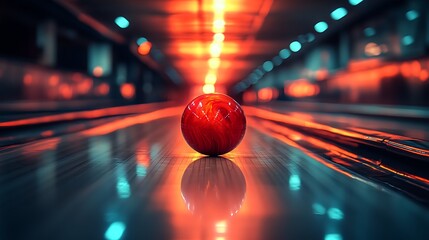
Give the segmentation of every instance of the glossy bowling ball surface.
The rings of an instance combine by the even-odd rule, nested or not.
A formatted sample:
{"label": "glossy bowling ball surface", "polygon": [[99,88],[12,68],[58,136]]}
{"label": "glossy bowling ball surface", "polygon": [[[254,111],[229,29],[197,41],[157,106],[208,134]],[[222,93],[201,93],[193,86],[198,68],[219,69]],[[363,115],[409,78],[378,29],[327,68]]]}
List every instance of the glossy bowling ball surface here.
{"label": "glossy bowling ball surface", "polygon": [[187,143],[195,150],[203,154],[212,156],[225,154],[234,149],[241,141],[245,133],[246,127],[246,119],[243,110],[237,102],[229,96],[222,94],[212,93],[214,94],[205,94],[197,97],[190,102],[186,107],[183,113],[181,121],[181,127],[182,133]]}

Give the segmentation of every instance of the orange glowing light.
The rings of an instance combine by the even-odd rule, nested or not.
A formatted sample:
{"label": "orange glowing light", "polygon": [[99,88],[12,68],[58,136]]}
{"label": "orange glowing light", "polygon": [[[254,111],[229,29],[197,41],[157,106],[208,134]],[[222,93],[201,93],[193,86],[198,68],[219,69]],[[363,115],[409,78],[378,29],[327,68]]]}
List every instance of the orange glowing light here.
{"label": "orange glowing light", "polygon": [[380,45],[377,44],[373,42],[369,42],[371,43],[366,44],[365,49],[365,54],[368,56],[377,56],[381,54],[382,53],[382,49],[381,49]]}
{"label": "orange glowing light", "polygon": [[214,33],[213,40],[216,42],[223,42],[225,38],[225,35],[222,33],[216,33],[215,35]]}
{"label": "orange glowing light", "polygon": [[243,94],[243,99],[244,103],[248,103],[247,104],[251,103],[255,103],[257,99],[257,95],[256,92],[252,91],[248,91]]}
{"label": "orange glowing light", "polygon": [[59,92],[61,96],[65,99],[71,99],[73,96],[73,89],[67,84],[61,84],[59,88]]}
{"label": "orange glowing light", "polygon": [[56,75],[52,75],[49,79],[49,84],[50,86],[54,86],[58,85],[59,81],[59,76],[55,74]]}
{"label": "orange glowing light", "polygon": [[423,82],[428,80],[429,76],[429,71],[427,70],[422,70],[420,73],[419,80]]}
{"label": "orange glowing light", "polygon": [[79,73],[73,73],[71,79],[72,77],[72,80],[76,82],[80,82],[83,78],[81,74]]}
{"label": "orange glowing light", "polygon": [[214,18],[212,19],[217,20],[223,20],[224,18],[224,12],[222,11],[215,11],[214,14]]}
{"label": "orange glowing light", "polygon": [[218,43],[212,43],[210,46],[210,53],[212,57],[219,57],[221,53],[222,49],[222,44]]}
{"label": "orange glowing light", "polygon": [[212,84],[205,84],[203,87],[203,92],[206,94],[210,93],[214,93],[215,91],[215,86]]}
{"label": "orange glowing light", "polygon": [[320,90],[319,86],[313,83],[311,83],[304,79],[300,79],[293,82],[286,85],[285,84],[284,92],[287,96],[298,98],[315,96],[315,95],[319,94]]}
{"label": "orange glowing light", "polygon": [[373,58],[373,59],[362,60],[350,61],[349,63],[349,67],[350,71],[355,71],[366,70],[380,66],[382,62],[381,61],[381,60],[377,58]]}
{"label": "orange glowing light", "polygon": [[220,59],[218,58],[210,58],[208,62],[210,68],[215,69],[219,68],[220,64]]}
{"label": "orange glowing light", "polygon": [[92,83],[93,85],[92,79],[88,78],[78,84],[76,89],[79,94],[85,94],[89,92],[92,86]]}
{"label": "orange glowing light", "polygon": [[328,75],[329,75],[329,71],[326,69],[319,69],[321,70],[317,70],[315,74],[316,80],[321,81],[327,79]]}
{"label": "orange glowing light", "polygon": [[170,50],[166,50],[169,51],[174,51],[178,50],[178,52],[182,55],[188,55],[193,57],[197,56],[201,56],[205,54],[206,52],[206,50],[200,42],[196,41],[190,41],[188,42],[180,42],[173,44],[171,45],[173,45]]}
{"label": "orange glowing light", "polygon": [[205,83],[208,84],[212,84],[212,85],[216,83],[217,77],[215,73],[211,72],[207,73],[207,74],[205,78]]}
{"label": "orange glowing light", "polygon": [[30,85],[33,81],[33,76],[30,74],[25,74],[23,78],[23,81],[24,85]]}
{"label": "orange glowing light", "polygon": [[227,222],[225,221],[220,221],[215,224],[215,228],[217,233],[226,233],[227,227]]}
{"label": "orange glowing light", "polygon": [[41,134],[41,136],[45,137],[49,137],[54,135],[54,132],[51,130],[45,130],[47,131],[43,131]]}
{"label": "orange glowing light", "polygon": [[45,116],[22,119],[2,122],[0,122],[0,127],[10,127],[25,126],[41,124],[57,122],[62,121],[68,121],[80,119],[91,119],[110,116],[130,114],[139,113],[153,109],[158,109],[162,104],[166,107],[171,104],[151,103],[153,104],[143,104],[128,106],[115,107],[98,109],[94,110],[82,111],[66,113]]}
{"label": "orange glowing light", "polygon": [[389,65],[384,67],[379,71],[381,71],[381,75],[385,77],[393,77],[399,74],[399,67],[395,65]]}
{"label": "orange glowing light", "polygon": [[129,83],[126,83],[122,85],[120,89],[121,95],[126,99],[132,99],[134,97],[135,93],[135,88],[133,84]]}
{"label": "orange glowing light", "polygon": [[260,102],[268,102],[272,100],[272,93],[270,89],[268,88],[263,88],[258,91],[258,98]]}
{"label": "orange glowing light", "polygon": [[411,71],[413,76],[419,77],[421,69],[421,65],[419,61],[415,60],[410,63]]}
{"label": "orange glowing light", "polygon": [[95,68],[94,66],[93,72],[92,72],[95,77],[101,77],[103,74],[103,68],[100,66],[96,66]]}
{"label": "orange glowing light", "polygon": [[148,153],[136,152],[137,163],[140,165],[141,165],[147,168],[150,166],[150,157]]}
{"label": "orange glowing light", "polygon": [[110,88],[108,84],[106,83],[101,83],[97,88],[97,90],[96,90],[98,94],[103,96],[108,94],[110,90]]}
{"label": "orange glowing light", "polygon": [[214,11],[223,11],[225,8],[225,0],[214,0],[213,5],[213,7]]}
{"label": "orange glowing light", "polygon": [[128,117],[113,121],[81,132],[80,134],[87,136],[95,136],[108,134],[123,128],[129,127],[133,125],[140,124],[160,119],[173,116],[180,115],[183,109],[182,107],[171,107],[169,108],[164,108],[164,109],[142,114],[135,116]]}
{"label": "orange glowing light", "polygon": [[24,145],[22,148],[23,153],[26,154],[30,154],[44,151],[55,150],[57,147],[60,140],[59,138],[50,138],[48,139],[36,141],[35,142],[28,145]]}
{"label": "orange glowing light", "polygon": [[145,42],[139,45],[138,49],[138,53],[141,55],[145,55],[149,54],[150,51],[152,47],[152,44],[148,41]]}
{"label": "orange glowing light", "polygon": [[401,74],[405,77],[411,77],[412,73],[412,69],[411,64],[407,63],[409,62],[405,62],[403,63],[402,63],[400,68]]}
{"label": "orange glowing light", "polygon": [[216,33],[220,33],[224,32],[225,28],[225,21],[222,19],[217,19],[213,21],[213,32]]}

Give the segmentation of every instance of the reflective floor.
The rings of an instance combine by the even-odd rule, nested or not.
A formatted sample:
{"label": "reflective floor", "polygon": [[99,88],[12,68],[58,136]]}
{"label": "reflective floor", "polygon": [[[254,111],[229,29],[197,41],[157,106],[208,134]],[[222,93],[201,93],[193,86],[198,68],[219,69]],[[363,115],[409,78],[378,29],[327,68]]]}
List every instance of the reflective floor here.
{"label": "reflective floor", "polygon": [[371,177],[328,159],[322,148],[302,147],[294,143],[306,136],[298,136],[296,141],[283,140],[279,135],[265,130],[273,128],[252,116],[248,117],[247,133],[239,147],[222,157],[205,157],[192,150],[182,138],[179,127],[181,108],[172,108],[155,116],[140,114],[91,125],[89,129],[57,137],[46,138],[20,145],[0,149],[0,239],[243,239],[426,239],[429,234],[429,208],[388,183],[374,180],[374,176],[380,176],[381,170]]}

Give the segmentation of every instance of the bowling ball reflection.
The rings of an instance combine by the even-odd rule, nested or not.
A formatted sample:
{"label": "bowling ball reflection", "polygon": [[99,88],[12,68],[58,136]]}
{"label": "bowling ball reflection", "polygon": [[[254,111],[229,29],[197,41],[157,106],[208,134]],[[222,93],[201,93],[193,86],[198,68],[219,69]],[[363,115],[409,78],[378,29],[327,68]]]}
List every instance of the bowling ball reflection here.
{"label": "bowling ball reflection", "polygon": [[205,157],[195,161],[190,164],[185,171],[181,183],[181,192],[188,209],[194,214],[202,217],[206,220],[223,220],[236,214],[240,209],[245,197],[246,189],[246,182],[243,174],[238,166],[228,159],[222,158]]}

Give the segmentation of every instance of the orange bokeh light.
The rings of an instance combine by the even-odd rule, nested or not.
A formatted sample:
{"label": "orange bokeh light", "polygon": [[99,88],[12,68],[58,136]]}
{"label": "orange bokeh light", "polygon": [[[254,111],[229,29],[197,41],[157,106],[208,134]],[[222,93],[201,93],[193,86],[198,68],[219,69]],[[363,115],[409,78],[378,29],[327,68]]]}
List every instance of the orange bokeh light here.
{"label": "orange bokeh light", "polygon": [[284,89],[284,93],[289,96],[292,97],[298,98],[315,96],[315,95],[319,94],[320,88],[319,90],[319,86],[306,80],[307,79],[301,79],[294,81],[291,83],[286,84],[285,88]]}
{"label": "orange bokeh light", "polygon": [[145,42],[139,45],[138,49],[138,53],[141,55],[148,55],[152,47],[152,44],[148,41]]}
{"label": "orange bokeh light", "polygon": [[224,11],[225,7],[225,0],[214,0],[213,3],[213,9],[215,12],[218,11]]}
{"label": "orange bokeh light", "polygon": [[59,81],[59,76],[55,74],[53,75],[49,78],[49,84],[50,86],[54,86],[58,85]]}
{"label": "orange bokeh light", "polygon": [[219,68],[220,64],[220,59],[218,58],[210,58],[208,62],[210,68],[215,69]]}
{"label": "orange bokeh light", "polygon": [[101,66],[98,66],[94,67],[93,71],[93,75],[96,77],[100,77],[102,76],[104,71],[102,67]]}
{"label": "orange bokeh light", "polygon": [[257,95],[255,91],[248,91],[243,94],[243,99],[244,103],[250,104],[251,103],[255,103],[257,100]]}
{"label": "orange bokeh light", "polygon": [[221,53],[222,49],[222,44],[215,42],[210,45],[210,53],[212,57],[219,57]]}
{"label": "orange bokeh light", "polygon": [[93,83],[92,80],[93,79],[87,78],[81,82],[77,85],[77,92],[80,94],[85,94],[89,92],[91,88]]}
{"label": "orange bokeh light", "polygon": [[216,42],[223,42],[225,39],[225,35],[222,33],[216,33],[215,35],[214,33],[213,40]]}
{"label": "orange bokeh light", "polygon": [[215,33],[223,33],[225,30],[225,21],[222,19],[217,19],[213,21],[213,27],[212,31]]}
{"label": "orange bokeh light", "polygon": [[210,93],[214,93],[215,91],[215,86],[212,84],[205,84],[203,87],[203,92],[206,94]]}
{"label": "orange bokeh light", "polygon": [[327,79],[327,78],[329,75],[329,71],[326,69],[320,69],[316,71],[315,74],[316,80],[321,81]]}
{"label": "orange bokeh light", "polygon": [[73,89],[67,84],[61,84],[59,87],[59,92],[61,96],[65,99],[71,99],[73,96]]}
{"label": "orange bokeh light", "polygon": [[207,74],[205,78],[205,83],[208,84],[215,84],[217,79],[217,77],[215,73],[211,72],[207,73]]}
{"label": "orange bokeh light", "polygon": [[23,78],[24,85],[30,85],[33,81],[33,76],[30,74],[25,74]]}
{"label": "orange bokeh light", "polygon": [[427,70],[422,70],[420,73],[419,79],[423,82],[428,80],[429,76],[429,71]]}
{"label": "orange bokeh light", "polygon": [[132,99],[135,95],[135,88],[133,84],[129,83],[124,83],[120,88],[121,95],[126,99]]}
{"label": "orange bokeh light", "polygon": [[106,83],[101,83],[97,88],[97,92],[98,94],[103,96],[108,94],[110,90],[110,88],[108,84]]}
{"label": "orange bokeh light", "polygon": [[257,95],[258,97],[258,101],[263,102],[268,102],[273,100],[277,98],[278,96],[278,90],[274,88],[263,88],[259,90]]}

